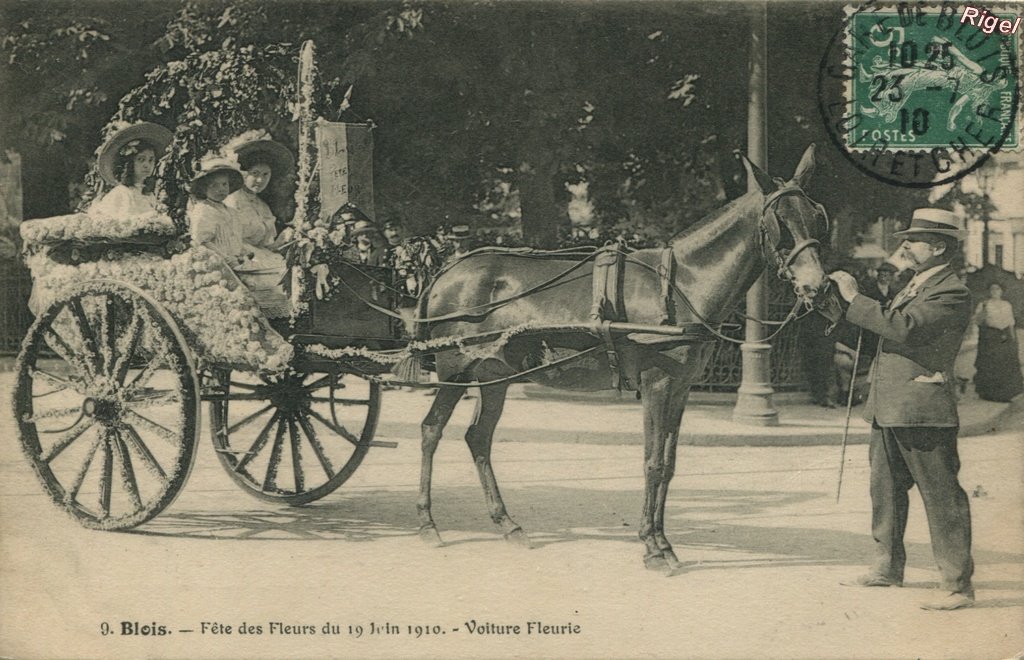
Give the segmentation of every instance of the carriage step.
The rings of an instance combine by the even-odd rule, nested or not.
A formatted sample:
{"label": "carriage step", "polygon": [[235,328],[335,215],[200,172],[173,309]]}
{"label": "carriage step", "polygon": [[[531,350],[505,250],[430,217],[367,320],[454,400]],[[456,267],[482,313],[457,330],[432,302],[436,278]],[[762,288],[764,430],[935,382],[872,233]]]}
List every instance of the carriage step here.
{"label": "carriage step", "polygon": [[371,447],[398,448],[398,442],[392,441],[371,441],[367,444]]}

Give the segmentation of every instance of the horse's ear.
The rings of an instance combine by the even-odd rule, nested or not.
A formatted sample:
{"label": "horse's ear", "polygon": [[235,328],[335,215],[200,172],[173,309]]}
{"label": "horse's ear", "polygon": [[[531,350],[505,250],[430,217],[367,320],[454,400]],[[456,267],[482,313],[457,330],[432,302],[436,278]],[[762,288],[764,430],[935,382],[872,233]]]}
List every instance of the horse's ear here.
{"label": "horse's ear", "polygon": [[762,194],[766,195],[776,190],[778,186],[773,178],[756,165],[745,155],[737,150],[733,152],[736,158],[740,159],[747,171],[748,181],[753,180]]}
{"label": "horse's ear", "polygon": [[811,143],[805,151],[796,169],[792,179],[799,187],[804,188],[814,170],[815,162],[815,144]]}

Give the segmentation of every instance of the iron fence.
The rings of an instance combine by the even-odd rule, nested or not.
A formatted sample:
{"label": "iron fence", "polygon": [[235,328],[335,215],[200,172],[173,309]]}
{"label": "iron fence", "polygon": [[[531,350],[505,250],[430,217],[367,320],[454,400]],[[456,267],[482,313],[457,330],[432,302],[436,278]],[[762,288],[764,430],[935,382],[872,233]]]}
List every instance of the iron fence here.
{"label": "iron fence", "polygon": [[28,302],[31,291],[32,282],[29,270],[19,260],[9,259],[0,259],[0,355],[16,355],[19,351],[22,340],[34,319],[28,309]]}
{"label": "iron fence", "polygon": [[[799,323],[791,323],[769,342],[771,346],[771,380],[773,388],[779,391],[801,390],[806,387],[799,347]],[[718,341],[712,347],[712,353],[701,380],[693,385],[694,389],[701,391],[735,391],[741,383],[742,371],[742,358],[739,345],[730,342]],[[766,281],[768,292],[768,320],[782,321],[793,306],[796,297],[790,286],[770,276]],[[741,317],[737,316],[735,320],[739,322],[741,327],[723,333],[738,340],[744,338]],[[769,334],[774,331],[774,326],[768,329]]]}

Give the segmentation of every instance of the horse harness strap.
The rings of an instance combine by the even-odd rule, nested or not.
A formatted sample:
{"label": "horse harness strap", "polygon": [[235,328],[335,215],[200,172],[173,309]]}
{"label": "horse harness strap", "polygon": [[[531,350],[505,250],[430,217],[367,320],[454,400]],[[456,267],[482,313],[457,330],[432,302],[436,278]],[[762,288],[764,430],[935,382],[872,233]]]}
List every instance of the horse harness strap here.
{"label": "horse harness strap", "polygon": [[797,242],[785,257],[776,250],[781,234],[779,220],[775,213],[774,206],[782,197],[793,194],[803,194],[802,188],[795,185],[786,185],[774,191],[766,196],[762,208],[762,239],[766,245],[770,247],[781,277],[790,268],[795,259],[803,250],[821,244],[817,239],[809,238]]}
{"label": "horse harness strap", "polygon": [[660,278],[660,297],[661,325],[674,325],[674,309],[672,287],[674,280],[675,262],[674,253],[671,247],[666,247],[662,252],[660,265],[658,271]]}
{"label": "horse harness strap", "polygon": [[625,314],[623,292],[625,253],[616,245],[609,245],[599,251],[594,260],[592,280],[592,306],[590,312],[590,321],[625,321]]}
{"label": "horse harness strap", "polygon": [[623,371],[618,349],[615,344],[615,339],[610,327],[612,321],[627,321],[623,293],[623,287],[626,255],[619,245],[613,244],[601,248],[594,260],[592,280],[592,302],[590,317],[596,332],[602,339],[607,357],[612,387],[618,391],[623,385],[628,389],[633,389],[633,385]]}

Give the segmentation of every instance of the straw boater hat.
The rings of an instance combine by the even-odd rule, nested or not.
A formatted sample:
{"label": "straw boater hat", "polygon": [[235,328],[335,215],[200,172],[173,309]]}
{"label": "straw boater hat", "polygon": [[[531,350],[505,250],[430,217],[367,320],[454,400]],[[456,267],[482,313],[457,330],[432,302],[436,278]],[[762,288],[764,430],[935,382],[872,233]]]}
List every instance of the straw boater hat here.
{"label": "straw boater hat", "polygon": [[227,173],[229,176],[229,188],[231,193],[237,190],[243,185],[243,177],[237,165],[234,161],[221,157],[207,157],[201,161],[200,166],[190,183],[190,188],[193,192],[194,196],[199,199],[205,199],[205,189],[201,194],[196,192],[197,183],[203,179],[214,174],[221,173]]}
{"label": "straw boater hat", "polygon": [[378,228],[371,221],[363,219],[365,220],[359,220],[354,224],[351,235],[353,238],[367,234],[375,234],[379,233]]}
{"label": "straw boater hat", "polygon": [[241,163],[253,155],[261,152],[270,163],[273,177],[282,177],[291,170],[294,164],[294,159],[290,150],[280,143],[273,140],[266,131],[249,131],[229,141],[225,148],[226,152],[235,156]]}
{"label": "straw boater hat", "polygon": [[955,213],[943,209],[933,208],[918,208],[913,213],[911,223],[906,230],[894,232],[893,236],[904,239],[910,238],[922,234],[935,234],[953,237],[962,242],[967,234],[964,220]]}
{"label": "straw boater hat", "polygon": [[452,240],[457,240],[468,239],[470,236],[470,226],[462,224],[464,225],[454,225],[445,237]]}
{"label": "straw boater hat", "polygon": [[115,186],[119,184],[115,171],[115,167],[120,151],[134,141],[142,139],[153,145],[156,150],[155,157],[159,159],[173,138],[171,131],[160,125],[149,122],[141,122],[119,130],[109,137],[101,148],[97,157],[97,168],[100,175],[108,184]]}

